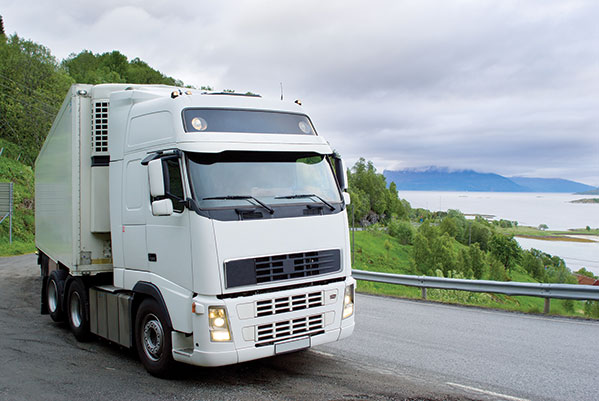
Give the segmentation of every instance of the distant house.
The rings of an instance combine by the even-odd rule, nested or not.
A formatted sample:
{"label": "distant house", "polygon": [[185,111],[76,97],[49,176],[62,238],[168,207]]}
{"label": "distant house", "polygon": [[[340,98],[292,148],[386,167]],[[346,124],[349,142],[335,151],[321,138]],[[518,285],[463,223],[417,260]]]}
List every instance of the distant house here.
{"label": "distant house", "polygon": [[575,275],[577,276],[578,284],[585,285],[590,285],[599,286],[599,280],[589,277],[582,275]]}

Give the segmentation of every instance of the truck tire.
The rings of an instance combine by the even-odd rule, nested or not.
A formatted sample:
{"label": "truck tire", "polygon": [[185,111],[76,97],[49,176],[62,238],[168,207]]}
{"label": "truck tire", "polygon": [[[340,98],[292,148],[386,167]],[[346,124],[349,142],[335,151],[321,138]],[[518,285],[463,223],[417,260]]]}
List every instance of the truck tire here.
{"label": "truck tire", "polygon": [[171,377],[175,366],[175,362],[172,355],[172,344],[171,329],[166,318],[166,313],[154,299],[150,298],[146,298],[141,303],[136,314],[135,325],[135,343],[139,357],[146,370],[151,374],[158,377]]}
{"label": "truck tire", "polygon": [[66,315],[68,324],[71,330],[78,341],[86,341],[90,339],[89,322],[89,302],[88,291],[82,280],[78,278],[74,278],[71,282],[68,288],[68,294],[66,306]]}
{"label": "truck tire", "polygon": [[58,322],[64,321],[63,301],[64,293],[64,287],[67,274],[65,271],[59,270],[55,270],[50,273],[46,283],[46,299],[48,311],[53,321]]}

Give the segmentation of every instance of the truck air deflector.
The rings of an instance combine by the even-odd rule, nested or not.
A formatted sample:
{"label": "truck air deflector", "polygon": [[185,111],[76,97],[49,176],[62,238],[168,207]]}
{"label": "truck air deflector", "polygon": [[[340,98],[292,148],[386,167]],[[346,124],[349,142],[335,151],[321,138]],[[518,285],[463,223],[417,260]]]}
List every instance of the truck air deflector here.
{"label": "truck air deflector", "polygon": [[340,255],[340,250],[334,249],[332,250],[327,250],[268,256],[264,257],[243,259],[230,261],[224,264],[226,283],[226,288],[231,288],[243,286],[261,284],[294,279],[316,276],[341,270]]}

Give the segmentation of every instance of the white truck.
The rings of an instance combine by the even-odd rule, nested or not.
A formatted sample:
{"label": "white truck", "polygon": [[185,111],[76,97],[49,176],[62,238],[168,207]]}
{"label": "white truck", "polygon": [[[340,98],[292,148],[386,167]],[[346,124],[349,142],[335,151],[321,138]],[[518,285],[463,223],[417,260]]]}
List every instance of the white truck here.
{"label": "white truck", "polygon": [[268,101],[257,96],[199,92],[161,85],[72,85],[41,150],[35,165],[36,246],[43,279],[41,309],[56,321],[66,320],[75,337],[82,341],[96,335],[126,347],[135,347],[144,366],[152,375],[167,375],[175,361],[202,366],[226,365],[294,351],[342,339],[354,331],[354,281],[351,276],[345,167],[326,141],[316,133],[311,121],[299,105]]}

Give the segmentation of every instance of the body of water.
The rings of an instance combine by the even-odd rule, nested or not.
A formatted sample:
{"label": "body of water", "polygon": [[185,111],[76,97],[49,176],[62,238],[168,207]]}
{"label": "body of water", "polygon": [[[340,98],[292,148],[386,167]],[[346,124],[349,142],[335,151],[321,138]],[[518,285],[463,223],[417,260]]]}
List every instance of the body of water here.
{"label": "body of water", "polygon": [[[413,208],[423,208],[433,211],[446,211],[450,209],[456,209],[465,214],[473,214],[492,215],[495,220],[503,219],[513,221],[518,221],[518,225],[537,227],[541,224],[545,224],[552,230],[565,230],[573,228],[599,227],[599,204],[591,204],[571,203],[572,200],[597,197],[592,195],[580,195],[556,193],[515,193],[469,192],[418,191],[400,191],[399,196],[409,202]],[[564,259],[571,270],[575,270],[584,267],[599,276],[599,242],[587,243],[546,241],[523,238],[516,238],[524,249],[535,248],[552,255],[556,255]]]}

